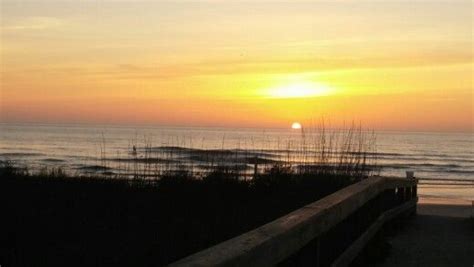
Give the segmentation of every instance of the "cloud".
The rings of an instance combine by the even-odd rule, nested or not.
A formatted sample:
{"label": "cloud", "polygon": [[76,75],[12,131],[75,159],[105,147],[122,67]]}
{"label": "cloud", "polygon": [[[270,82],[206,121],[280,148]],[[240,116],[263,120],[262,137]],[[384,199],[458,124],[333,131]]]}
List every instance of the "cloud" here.
{"label": "cloud", "polygon": [[54,28],[61,26],[63,24],[63,20],[53,17],[28,17],[10,21],[4,21],[4,25],[1,26],[2,31],[19,31],[38,30],[42,30]]}
{"label": "cloud", "polygon": [[149,79],[153,80],[186,78],[200,76],[209,76],[262,74],[267,75],[298,73],[318,73],[362,70],[381,69],[391,69],[418,68],[438,66],[463,65],[471,63],[472,54],[460,52],[446,52],[435,54],[426,53],[412,54],[406,53],[398,55],[363,57],[321,57],[293,59],[237,59],[209,60],[193,62],[170,64],[164,64],[159,62],[143,64],[112,64],[108,63],[96,64],[86,64],[58,65],[53,64],[19,69],[7,69],[4,73],[5,77],[26,77],[39,74],[45,75],[85,77],[110,80],[132,80]]}

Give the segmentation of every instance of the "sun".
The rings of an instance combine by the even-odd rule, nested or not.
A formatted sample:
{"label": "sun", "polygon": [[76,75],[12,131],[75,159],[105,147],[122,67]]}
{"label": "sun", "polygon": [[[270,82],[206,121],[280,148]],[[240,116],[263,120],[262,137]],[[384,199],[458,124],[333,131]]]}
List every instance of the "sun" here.
{"label": "sun", "polygon": [[298,130],[302,129],[302,127],[301,123],[297,122],[294,122],[291,127],[293,130]]}
{"label": "sun", "polygon": [[324,85],[311,82],[301,82],[299,83],[294,83],[272,88],[268,89],[266,94],[271,98],[304,98],[324,96],[329,95],[333,91],[329,87]]}

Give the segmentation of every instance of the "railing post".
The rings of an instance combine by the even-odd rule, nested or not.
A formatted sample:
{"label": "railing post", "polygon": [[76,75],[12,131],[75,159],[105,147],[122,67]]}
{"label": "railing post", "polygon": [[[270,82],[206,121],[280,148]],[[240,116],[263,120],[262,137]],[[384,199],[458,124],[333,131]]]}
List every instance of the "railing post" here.
{"label": "railing post", "polygon": [[396,187],[395,190],[395,195],[396,193],[395,197],[397,204],[402,202],[403,200],[403,188],[401,187]]}
{"label": "railing post", "polygon": [[401,190],[401,195],[400,199],[399,204],[401,204],[408,200],[407,197],[408,199],[408,192],[407,187],[404,186],[398,189]]}
{"label": "railing post", "polygon": [[409,200],[410,200],[417,197],[417,184],[415,176],[415,172],[413,171],[406,171],[406,178],[415,181],[415,185],[410,187],[410,192],[408,201]]}
{"label": "railing post", "polygon": [[320,267],[320,259],[321,255],[320,250],[320,238],[318,238],[320,237],[316,238],[315,243],[316,241],[316,247],[315,251],[316,255],[315,260],[315,265],[316,267]]}

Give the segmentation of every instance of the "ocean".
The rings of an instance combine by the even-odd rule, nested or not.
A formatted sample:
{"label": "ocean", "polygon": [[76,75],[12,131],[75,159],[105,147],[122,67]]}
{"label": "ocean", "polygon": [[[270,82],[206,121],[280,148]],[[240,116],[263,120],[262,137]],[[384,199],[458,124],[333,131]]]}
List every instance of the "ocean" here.
{"label": "ocean", "polygon": [[[226,159],[226,164],[233,160],[243,165],[250,165],[242,161],[242,157],[257,157],[268,160],[269,165],[274,160],[283,159],[297,163],[302,160],[300,155],[302,144],[306,145],[307,154],[311,156],[310,138],[304,137],[301,131],[289,129],[244,129],[183,127],[91,126],[37,125],[12,124],[0,124],[0,161],[10,160],[33,171],[45,168],[60,167],[67,171],[77,173],[106,172],[110,174],[128,171],[146,164],[173,166],[191,164],[195,170],[202,166],[202,159],[195,156],[204,151],[235,151],[231,159]],[[474,180],[474,133],[401,132],[389,131],[377,131],[375,136],[376,149],[367,154],[377,167],[380,175],[404,177],[406,171],[414,171],[417,178],[429,178],[443,180]],[[474,198],[474,187],[470,185],[466,194],[473,194],[467,198]],[[147,157],[149,161],[139,160]]]}

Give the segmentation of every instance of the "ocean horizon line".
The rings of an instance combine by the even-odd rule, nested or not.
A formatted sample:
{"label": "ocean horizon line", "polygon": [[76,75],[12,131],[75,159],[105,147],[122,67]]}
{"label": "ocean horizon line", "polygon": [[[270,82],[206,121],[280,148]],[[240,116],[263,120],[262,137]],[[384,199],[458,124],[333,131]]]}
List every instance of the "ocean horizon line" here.
{"label": "ocean horizon line", "polygon": [[[241,126],[230,126],[208,125],[189,125],[181,124],[177,125],[157,124],[108,123],[87,123],[83,122],[77,123],[45,122],[4,122],[0,121],[0,126],[4,125],[13,126],[35,126],[42,127],[87,128],[102,128],[106,129],[110,128],[133,129],[139,128],[146,129],[157,129],[161,128],[174,129],[208,129],[225,131],[234,129],[254,131],[269,131],[273,130],[278,131],[291,131],[291,127],[263,127]],[[399,129],[379,129],[365,128],[363,124],[362,127],[363,131],[373,131],[379,133],[397,133],[420,134],[469,134],[474,135],[474,130],[459,131],[431,130],[421,130]],[[325,125],[325,130],[333,130],[335,131],[344,130],[351,127],[351,124],[347,124],[347,127],[332,127]],[[318,127],[318,123],[312,126],[306,127],[308,129],[314,129]],[[357,123],[355,127],[359,127]]]}

